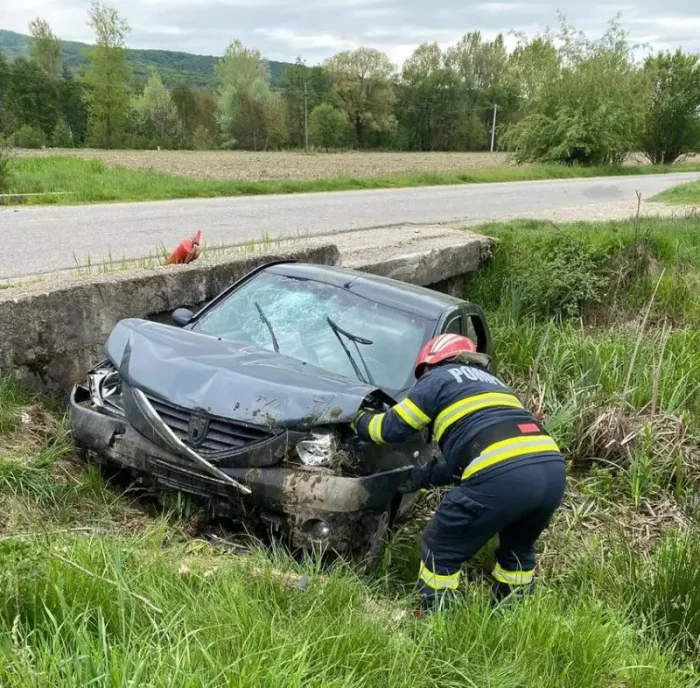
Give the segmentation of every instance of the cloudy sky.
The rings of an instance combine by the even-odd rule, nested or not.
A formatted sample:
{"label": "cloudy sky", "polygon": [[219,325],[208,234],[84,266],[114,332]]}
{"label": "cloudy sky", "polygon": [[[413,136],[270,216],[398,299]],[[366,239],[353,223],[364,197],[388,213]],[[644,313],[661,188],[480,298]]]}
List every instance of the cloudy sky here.
{"label": "cloudy sky", "polygon": [[[399,65],[419,43],[434,40],[445,46],[453,43],[467,31],[479,29],[487,37],[512,30],[534,34],[556,23],[557,11],[563,12],[569,20],[592,36],[600,34],[607,20],[619,11],[634,40],[656,48],[671,49],[681,46],[687,51],[700,52],[700,0],[620,0],[611,4],[570,0],[525,0],[521,1],[452,0],[111,0],[132,25],[129,47],[170,49],[218,56],[232,39],[239,38],[247,45],[257,47],[269,59],[290,61],[299,56],[313,64],[340,50],[369,45],[385,51]],[[27,33],[27,23],[38,15],[48,19],[55,32],[63,38],[88,42],[92,36],[86,22],[87,0],[0,0],[0,28]]]}

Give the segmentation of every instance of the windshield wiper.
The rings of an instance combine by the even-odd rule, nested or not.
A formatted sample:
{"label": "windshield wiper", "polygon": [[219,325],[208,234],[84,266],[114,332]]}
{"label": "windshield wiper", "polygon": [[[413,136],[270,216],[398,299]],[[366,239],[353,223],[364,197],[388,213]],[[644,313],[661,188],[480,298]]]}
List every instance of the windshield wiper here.
{"label": "windshield wiper", "polygon": [[[360,350],[359,344],[368,345],[372,345],[373,341],[348,332],[339,327],[328,315],[326,319],[344,350],[359,380],[377,386],[372,376],[365,359]],[[343,340],[341,334],[354,343],[356,350],[366,372],[366,378],[365,380],[360,369],[350,351]]]}
{"label": "windshield wiper", "polygon": [[258,303],[254,301],[254,304],[263,322],[267,327],[271,336],[272,341],[274,350],[277,353],[279,353],[280,349],[278,341],[275,334],[271,323],[267,317]]}

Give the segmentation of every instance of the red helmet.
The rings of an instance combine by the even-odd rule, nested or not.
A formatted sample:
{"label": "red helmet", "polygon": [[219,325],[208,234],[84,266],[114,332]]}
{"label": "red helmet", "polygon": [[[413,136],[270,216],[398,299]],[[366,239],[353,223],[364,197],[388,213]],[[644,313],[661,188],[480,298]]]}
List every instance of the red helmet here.
{"label": "red helmet", "polygon": [[436,365],[456,357],[460,354],[467,353],[477,353],[477,348],[470,338],[454,334],[444,334],[430,340],[420,352],[415,365],[415,375],[417,379],[423,376],[425,365]]}

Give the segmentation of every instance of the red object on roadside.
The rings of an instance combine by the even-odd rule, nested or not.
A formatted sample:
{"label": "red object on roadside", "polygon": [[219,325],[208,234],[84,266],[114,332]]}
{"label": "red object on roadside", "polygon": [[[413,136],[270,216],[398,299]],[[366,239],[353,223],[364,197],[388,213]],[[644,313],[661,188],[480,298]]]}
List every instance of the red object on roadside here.
{"label": "red object on roadside", "polygon": [[191,262],[199,257],[200,253],[199,247],[201,242],[201,237],[202,233],[199,229],[194,236],[181,242],[170,255],[165,264],[185,264]]}

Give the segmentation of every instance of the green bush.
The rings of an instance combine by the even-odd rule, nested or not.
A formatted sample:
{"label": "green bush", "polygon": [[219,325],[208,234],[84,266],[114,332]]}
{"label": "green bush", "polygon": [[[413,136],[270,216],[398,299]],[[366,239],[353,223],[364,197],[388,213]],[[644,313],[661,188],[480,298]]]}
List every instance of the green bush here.
{"label": "green bush", "polygon": [[36,149],[40,148],[44,145],[43,134],[39,129],[24,123],[14,135],[14,144],[18,147],[23,148]]}
{"label": "green bush", "polygon": [[482,231],[497,238],[491,262],[469,286],[469,297],[491,311],[503,311],[516,320],[533,316],[540,320],[578,318],[585,314],[589,324],[606,325],[620,317],[630,320],[647,307],[654,294],[651,317],[688,325],[700,322],[700,216],[674,220],[644,219],[636,224],[631,221],[604,223],[599,225],[573,224],[555,226],[547,222],[518,222],[483,227]]}
{"label": "green bush", "polygon": [[51,139],[51,146],[55,148],[69,148],[73,147],[73,140],[69,125],[64,119],[60,119],[56,124],[52,132]]}
{"label": "green bush", "polygon": [[312,145],[320,148],[331,149],[336,149],[348,147],[352,139],[352,129],[346,116],[340,111],[329,104],[325,103],[316,107],[311,114],[309,132]]}
{"label": "green bush", "polygon": [[605,244],[594,245],[583,231],[552,231],[551,225],[539,231],[536,223],[529,230],[523,225],[517,224],[509,230],[499,231],[492,264],[480,278],[481,285],[475,285],[478,295],[469,294],[487,307],[499,308],[506,303],[516,319],[526,316],[565,319],[579,316],[584,305],[601,301],[609,283],[608,264],[613,247]]}

